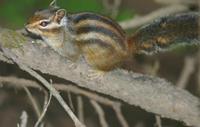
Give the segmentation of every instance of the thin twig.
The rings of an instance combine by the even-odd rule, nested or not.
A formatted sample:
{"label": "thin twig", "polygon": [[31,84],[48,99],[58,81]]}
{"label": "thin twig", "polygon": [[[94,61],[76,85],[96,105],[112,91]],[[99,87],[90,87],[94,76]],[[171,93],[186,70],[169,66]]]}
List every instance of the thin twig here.
{"label": "thin twig", "polygon": [[[160,62],[157,60],[156,60],[153,66],[150,70],[150,74],[153,74],[151,75],[156,76],[160,68]],[[159,115],[155,115],[155,117],[156,123],[155,123],[157,127],[162,127],[162,120],[160,116]]]}
{"label": "thin twig", "polygon": [[[49,100],[49,91],[44,90],[44,99],[43,108],[44,110]],[[41,122],[39,127],[44,127],[45,123],[43,122]],[[51,86],[52,84],[52,80],[50,80]],[[39,119],[39,118],[38,117],[38,119]]]}
{"label": "thin twig", "polygon": [[138,17],[125,21],[123,21],[119,23],[122,27],[122,28],[127,29],[131,29],[136,28],[143,25],[148,23],[152,21],[157,18],[165,16],[172,14],[183,12],[188,10],[190,9],[186,6],[182,5],[172,5],[170,6],[164,7],[160,9],[154,11],[144,16]]}
{"label": "thin twig", "polygon": [[69,101],[69,106],[71,107],[72,111],[75,111],[75,109],[73,104],[72,97],[70,92],[67,92],[67,96]]}
{"label": "thin twig", "polygon": [[113,108],[121,125],[123,127],[129,127],[128,123],[127,122],[122,113],[121,108],[121,104],[117,105],[114,105]]}
{"label": "thin twig", "polygon": [[146,127],[144,123],[145,122],[139,122],[133,127]]}
{"label": "thin twig", "polygon": [[50,93],[48,101],[45,105],[43,110],[39,118],[35,124],[34,127],[38,127],[45,115],[50,104],[52,98],[52,94]]}
{"label": "thin twig", "polygon": [[98,115],[101,126],[102,127],[109,127],[105,117],[105,114],[103,110],[99,104],[95,101],[94,100],[90,100],[91,103]]}
{"label": "thin twig", "polygon": [[160,4],[171,4],[172,5],[177,4],[181,4],[192,5],[196,5],[198,2],[198,0],[153,0],[156,2]]}
{"label": "thin twig", "polygon": [[118,14],[120,5],[121,5],[121,0],[114,0],[114,1],[112,9],[111,17],[115,18]]}
{"label": "thin twig", "polygon": [[12,52],[8,50],[4,50],[4,52],[7,56],[7,57],[12,59],[21,69],[27,72],[32,76],[34,77],[44,85],[52,94],[58,101],[68,114],[70,116],[74,123],[76,127],[85,127],[85,125],[81,123],[78,119],[74,114],[67,104],[66,104],[64,100],[57,90],[52,86],[41,76],[36,72],[24,64],[20,62]]}
{"label": "thin twig", "polygon": [[102,0],[103,7],[104,7],[107,12],[110,11],[110,5],[108,0]]}
{"label": "thin twig", "polygon": [[199,94],[197,95],[200,95],[200,49],[197,54],[196,60],[197,62],[198,67],[197,78],[197,83],[198,89],[197,90]]}
{"label": "thin twig", "polygon": [[146,69],[146,73],[151,74],[151,75],[156,76],[160,68],[160,62],[157,60],[156,60],[153,65],[153,66],[148,65],[147,67],[146,65],[145,71]]}
{"label": "thin twig", "polygon": [[27,94],[27,95],[31,102],[35,111],[38,118],[40,117],[40,110],[39,105],[36,100],[32,95],[28,88],[26,87],[24,87],[24,89]]}
{"label": "thin twig", "polygon": [[26,111],[22,111],[22,114],[20,118],[21,121],[20,124],[17,125],[17,127],[27,127],[28,119],[28,115]]}
{"label": "thin twig", "polygon": [[195,59],[191,57],[186,57],[184,62],[184,66],[182,70],[181,74],[176,84],[177,87],[181,88],[185,88],[190,77],[193,72],[194,72],[195,68]]}
{"label": "thin twig", "polygon": [[57,89],[65,91],[70,91],[76,94],[79,94],[90,98],[91,99],[95,100],[105,105],[111,106],[117,104],[121,102],[111,100],[102,96],[99,95],[93,92],[91,92],[84,90],[72,85],[66,85],[68,86],[64,85],[58,84],[56,86]]}
{"label": "thin twig", "polygon": [[118,15],[119,9],[121,2],[121,0],[113,0],[113,3],[108,3],[111,1],[107,0],[102,0],[104,8],[105,8],[107,12],[109,12],[111,17],[114,18]]}
{"label": "thin twig", "polygon": [[157,115],[155,116],[156,120],[156,127],[162,127],[162,121],[160,116]]}
{"label": "thin twig", "polygon": [[78,116],[79,120],[83,123],[85,123],[84,120],[84,107],[83,100],[81,96],[77,96],[77,108]]}
{"label": "thin twig", "polygon": [[[197,85],[198,83],[197,87],[198,87],[197,91],[199,94],[198,95],[200,96],[200,48],[197,54],[196,59],[198,67],[197,78]],[[200,0],[198,0],[198,6],[199,10],[198,10],[200,13]],[[199,30],[200,28],[200,20],[199,18],[198,24]],[[198,37],[200,38],[200,33]]]}

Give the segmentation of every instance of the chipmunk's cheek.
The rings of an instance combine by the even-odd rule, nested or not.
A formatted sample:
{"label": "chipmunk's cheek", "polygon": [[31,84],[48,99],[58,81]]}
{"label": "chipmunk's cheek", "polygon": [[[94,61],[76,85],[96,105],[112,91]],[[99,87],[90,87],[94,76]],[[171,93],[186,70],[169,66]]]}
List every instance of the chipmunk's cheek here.
{"label": "chipmunk's cheek", "polygon": [[37,29],[30,29],[29,31],[37,35],[39,35],[39,33]]}
{"label": "chipmunk's cheek", "polygon": [[35,34],[41,35],[42,33],[43,32],[39,29],[34,29]]}

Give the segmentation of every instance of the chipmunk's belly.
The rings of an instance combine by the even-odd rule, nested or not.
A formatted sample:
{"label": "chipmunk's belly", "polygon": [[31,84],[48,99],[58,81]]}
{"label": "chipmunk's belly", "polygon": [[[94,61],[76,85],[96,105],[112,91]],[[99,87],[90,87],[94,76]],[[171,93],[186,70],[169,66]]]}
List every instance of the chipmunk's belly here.
{"label": "chipmunk's belly", "polygon": [[121,53],[116,52],[116,50],[110,47],[102,48],[103,47],[99,48],[98,46],[92,45],[94,46],[90,45],[92,46],[84,46],[82,47],[82,51],[86,60],[89,65],[99,70],[108,71],[115,68],[121,64],[121,60],[122,62],[125,58],[125,55],[121,55],[123,54]]}

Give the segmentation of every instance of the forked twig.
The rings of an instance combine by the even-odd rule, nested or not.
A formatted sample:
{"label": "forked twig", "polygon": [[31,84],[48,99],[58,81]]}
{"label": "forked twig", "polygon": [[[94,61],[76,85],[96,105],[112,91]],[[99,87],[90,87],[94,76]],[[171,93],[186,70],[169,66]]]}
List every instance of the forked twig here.
{"label": "forked twig", "polygon": [[34,127],[38,127],[45,115],[50,104],[52,98],[52,94],[50,92],[49,98],[47,102],[44,106],[44,108],[38,120],[35,124]]}

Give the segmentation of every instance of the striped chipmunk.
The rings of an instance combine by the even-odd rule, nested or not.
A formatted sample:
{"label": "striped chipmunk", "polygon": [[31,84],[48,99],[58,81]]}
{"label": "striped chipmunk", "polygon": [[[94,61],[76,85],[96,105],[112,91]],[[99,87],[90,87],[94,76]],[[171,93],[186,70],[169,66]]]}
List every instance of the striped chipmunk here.
{"label": "striped chipmunk", "polygon": [[56,4],[56,0],[53,0],[50,5],[48,9],[43,10],[35,12],[33,16],[29,19],[25,27],[28,33],[34,34],[40,36],[46,43],[49,46],[61,55],[68,58],[73,61],[76,61],[81,54],[85,58],[86,62],[95,69],[103,72],[111,70],[117,67],[128,58],[133,55],[143,53],[147,54],[151,54],[156,53],[160,51],[166,51],[172,47],[177,45],[194,44],[199,44],[199,29],[198,27],[199,13],[195,12],[191,12],[173,15],[166,16],[158,19],[138,29],[135,33],[130,36],[128,36],[120,26],[116,22],[109,18],[98,14],[89,12],[85,12],[74,14],[67,13],[65,9],[59,8]]}

